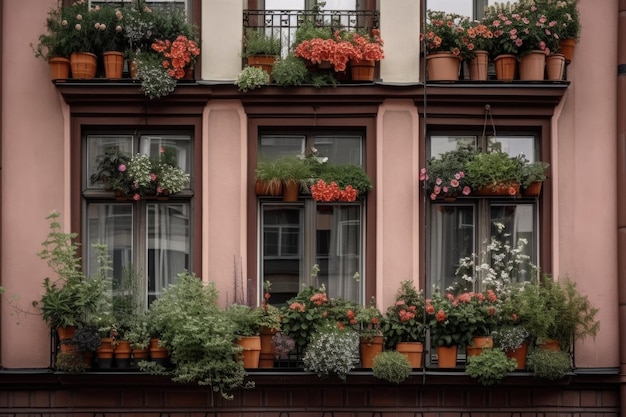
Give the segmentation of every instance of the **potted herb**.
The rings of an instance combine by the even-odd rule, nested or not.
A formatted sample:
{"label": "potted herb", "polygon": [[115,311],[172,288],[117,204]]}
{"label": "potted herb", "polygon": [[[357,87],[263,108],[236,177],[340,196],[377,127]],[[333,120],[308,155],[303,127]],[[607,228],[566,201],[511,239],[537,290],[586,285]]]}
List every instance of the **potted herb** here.
{"label": "potted herb", "polygon": [[474,189],[478,195],[500,194],[515,196],[519,193],[520,182],[522,178],[522,163],[519,159],[510,157],[507,153],[499,151],[494,151],[490,152],[478,152],[466,165],[466,174],[468,185]]}
{"label": "potted herb", "polygon": [[478,355],[468,357],[468,362],[466,366],[465,371],[469,376],[477,380],[484,385],[492,385],[499,382],[510,372],[515,370],[517,363],[514,359],[508,358],[502,350],[490,348],[491,349],[485,349]]}
{"label": "potted herb", "polygon": [[535,344],[540,345],[549,340],[557,340],[561,350],[568,350],[572,343],[590,336],[595,337],[599,328],[599,323],[596,319],[598,309],[592,305],[587,296],[580,294],[577,289],[576,283],[567,278],[555,281],[547,274],[538,279],[526,284],[519,295],[520,301],[520,315],[524,325],[528,330]]}
{"label": "potted herb", "polygon": [[382,330],[383,320],[383,316],[379,309],[376,307],[374,298],[366,305],[359,305],[354,313],[348,317],[350,322],[354,321],[354,326],[358,333],[360,338],[359,353],[360,351],[361,365],[364,368],[371,368],[373,364],[373,359],[384,350],[384,336]]}
{"label": "potted herb", "polygon": [[276,190],[275,184],[282,183],[283,195],[283,201],[297,201],[300,189],[307,189],[307,181],[312,177],[311,169],[304,159],[296,156],[285,156],[269,161],[258,161],[260,166],[257,170],[257,180],[261,180],[271,184],[265,186],[267,190]]}
{"label": "potted herb", "polygon": [[276,60],[273,66],[272,77],[274,83],[279,86],[299,86],[309,82],[310,74],[302,59],[296,57],[290,53],[287,57]]}
{"label": "potted herb", "polygon": [[36,45],[31,43],[30,45],[33,50],[35,57],[44,59],[49,63],[52,80],[61,79],[66,79],[70,77],[70,61],[69,59],[71,52],[64,36],[65,29],[63,25],[63,19],[61,14],[61,10],[57,8],[49,10],[46,22],[46,32],[40,35]]}
{"label": "potted herb", "polygon": [[561,350],[552,350],[536,348],[528,355],[528,367],[537,377],[547,379],[554,380],[559,379],[566,375],[572,369],[571,362],[571,358],[569,353]]}
{"label": "potted herb", "polygon": [[238,75],[235,84],[241,92],[247,92],[251,90],[259,88],[270,83],[270,77],[269,73],[262,69],[258,67],[254,66],[246,66]]}
{"label": "potted herb", "polygon": [[546,171],[550,165],[546,162],[539,161],[531,162],[524,161],[521,171],[521,187],[524,196],[538,196],[541,190],[542,183],[546,178]]}
{"label": "potted herb", "polygon": [[374,358],[372,366],[372,371],[375,378],[381,379],[395,384],[399,384],[404,381],[409,377],[412,370],[412,367],[406,355],[396,351],[383,351]]}
{"label": "potted herb", "polygon": [[151,336],[148,327],[148,319],[146,313],[141,313],[132,318],[129,323],[129,327],[126,333],[126,338],[128,341],[132,350],[132,356],[136,367],[139,361],[144,360],[148,358],[148,350],[150,343]]}
{"label": "potted herb", "polygon": [[243,53],[242,56],[247,59],[248,66],[262,69],[271,76],[273,71],[272,67],[277,58],[281,53],[281,45],[280,32],[276,38],[273,33],[267,33],[264,28],[254,29],[250,28],[245,32]]}
{"label": "potted herb", "polygon": [[231,304],[225,310],[226,317],[234,323],[234,327],[235,343],[242,348],[242,357],[245,368],[258,368],[261,349],[260,328],[259,319],[261,311],[246,305],[238,304]]}
{"label": "potted herb", "polygon": [[335,324],[329,323],[320,328],[312,335],[310,343],[305,347],[303,358],[305,372],[315,372],[320,378],[325,378],[331,376],[335,376],[344,381],[349,372],[353,369],[358,361],[358,349],[359,339],[358,335],[352,328],[340,327]]}

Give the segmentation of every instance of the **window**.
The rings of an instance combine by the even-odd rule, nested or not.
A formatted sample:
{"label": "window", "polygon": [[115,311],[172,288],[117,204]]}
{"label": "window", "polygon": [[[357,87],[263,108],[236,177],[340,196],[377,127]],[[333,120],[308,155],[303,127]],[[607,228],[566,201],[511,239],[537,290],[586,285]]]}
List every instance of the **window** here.
{"label": "window", "polygon": [[83,247],[87,271],[91,274],[96,271],[97,252],[93,245],[100,242],[106,245],[113,269],[113,278],[119,283],[127,269],[132,269],[145,279],[136,284],[143,299],[139,300],[144,306],[158,297],[163,289],[182,271],[191,268],[191,213],[193,202],[193,194],[190,187],[166,199],[153,196],[143,196],[137,201],[124,196],[115,196],[114,192],[107,191],[103,181],[91,182],[91,177],[97,170],[97,158],[108,149],[114,148],[130,156],[140,152],[154,159],[162,152],[168,152],[179,168],[191,174],[193,145],[190,133],[185,134],[179,133],[157,134],[153,132],[139,133],[87,134],[84,139],[85,154],[83,168],[84,232]]}
{"label": "window", "polygon": [[[360,302],[364,301],[364,248],[365,200],[359,199],[352,203],[318,203],[309,196],[300,196],[299,201],[294,203],[285,203],[277,197],[259,197],[260,229],[260,275],[263,281],[269,281],[272,285],[272,302],[276,304],[282,303],[296,295],[303,286],[325,286],[330,297],[339,297]],[[327,157],[329,163],[364,165],[363,136],[358,134],[321,134],[315,135],[266,133],[259,137],[259,158],[274,158],[285,155],[303,155],[315,150],[318,157]]]}
{"label": "window", "polygon": [[111,3],[116,4],[124,5],[137,4],[148,7],[152,9],[170,7],[174,7],[182,9],[189,15],[191,11],[191,0],[146,0],[142,1],[136,0],[117,0],[113,1],[109,0],[90,0],[90,4],[94,6],[96,5],[111,4]]}
{"label": "window", "polygon": [[[451,13],[455,13],[475,19],[479,19],[483,17],[485,7],[495,4],[497,2],[503,3],[502,1],[494,0],[421,0],[426,2],[427,9],[434,10],[443,11]],[[511,1],[511,3],[515,3],[517,1]]]}
{"label": "window", "polygon": [[[456,273],[461,258],[479,255],[483,247],[483,242],[489,242],[493,238],[504,241],[515,247],[519,239],[524,238],[527,242],[523,252],[530,257],[530,261],[537,266],[539,257],[539,213],[537,198],[479,197],[470,195],[450,202],[430,201],[427,210],[429,253],[427,259],[428,278],[432,281],[427,285],[443,289],[453,286],[458,280]],[[529,161],[539,160],[537,138],[532,134],[507,134],[484,138],[480,136],[466,135],[450,135],[435,133],[429,136],[428,157],[435,157],[442,153],[453,149],[458,145],[468,145],[488,150],[499,149],[514,157],[523,153]],[[518,280],[529,280],[530,272],[524,269],[512,278]]]}

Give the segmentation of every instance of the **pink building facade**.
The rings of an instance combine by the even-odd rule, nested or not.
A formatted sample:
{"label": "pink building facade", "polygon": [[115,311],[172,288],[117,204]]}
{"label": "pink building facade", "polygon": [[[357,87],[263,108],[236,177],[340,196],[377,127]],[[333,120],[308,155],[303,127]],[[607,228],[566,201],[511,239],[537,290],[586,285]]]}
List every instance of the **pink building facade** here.
{"label": "pink building facade", "polygon": [[[626,0],[579,0],[583,32],[563,82],[426,83],[420,65],[419,25],[421,5],[412,0],[377,5],[386,56],[377,69],[379,82],[318,88],[269,86],[242,94],[233,83],[241,69],[241,17],[249,2],[207,0],[192,2],[201,25],[201,59],[193,82],[182,83],[166,98],[150,101],[131,80],[51,82],[47,63],[34,57],[30,44],[36,42],[49,9],[56,6],[56,0],[35,0],[27,2],[9,1],[0,4],[0,155],[0,284],[5,288],[0,311],[0,415],[102,415],[221,414],[238,415],[452,415],[626,415],[624,368],[626,361],[625,269],[626,249],[622,231],[626,221],[626,202],[621,191],[626,183],[625,119]],[[534,137],[533,150],[552,166],[540,198],[527,202],[535,240],[534,257],[542,269],[556,277],[569,277],[599,310],[599,335],[576,343],[573,375],[557,382],[539,381],[529,373],[520,373],[491,388],[482,387],[462,372],[417,372],[402,386],[383,385],[367,371],[349,375],[346,382],[326,381],[302,372],[250,372],[258,388],[237,393],[233,401],[218,400],[207,388],[172,383],[169,379],[136,372],[65,374],[51,370],[50,330],[31,303],[42,295],[42,280],[51,273],[37,254],[48,231],[47,214],[58,210],[65,231],[76,231],[85,246],[101,217],[114,215],[104,198],[86,186],[83,161],[89,151],[85,141],[103,134],[182,137],[189,141],[192,190],[176,204],[184,219],[191,254],[185,265],[205,281],[215,281],[224,305],[234,302],[237,276],[242,276],[249,303],[260,303],[262,275],[269,270],[259,235],[274,201],[259,200],[254,191],[256,159],[270,139],[282,135],[359,137],[360,159],[375,185],[358,208],[362,237],[360,300],[375,296],[380,310],[391,305],[400,282],[411,278],[421,290],[432,284],[432,208],[418,177],[436,137],[480,136],[486,124],[486,105],[493,119],[486,126],[507,137]],[[297,210],[310,210],[303,199]]]}

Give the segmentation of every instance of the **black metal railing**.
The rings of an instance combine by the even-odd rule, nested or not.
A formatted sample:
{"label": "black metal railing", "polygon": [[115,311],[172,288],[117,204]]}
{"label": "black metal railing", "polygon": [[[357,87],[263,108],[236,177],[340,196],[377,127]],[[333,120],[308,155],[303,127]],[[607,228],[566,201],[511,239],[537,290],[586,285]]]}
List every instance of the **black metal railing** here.
{"label": "black metal railing", "polygon": [[379,27],[379,11],[367,10],[343,10],[323,11],[301,10],[245,10],[243,16],[244,33],[248,28],[264,30],[266,34],[281,40],[281,55],[286,56],[294,42],[296,30],[306,21],[313,22],[316,26],[328,28],[331,33],[340,29],[351,31],[368,31]]}

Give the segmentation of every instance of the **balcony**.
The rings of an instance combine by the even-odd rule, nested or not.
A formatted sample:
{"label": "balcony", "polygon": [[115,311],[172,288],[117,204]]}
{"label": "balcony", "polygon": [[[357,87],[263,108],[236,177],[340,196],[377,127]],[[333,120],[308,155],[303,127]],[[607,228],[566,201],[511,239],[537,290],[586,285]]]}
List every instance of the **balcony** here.
{"label": "balcony", "polygon": [[345,10],[323,11],[301,10],[245,10],[243,16],[244,34],[247,29],[264,29],[268,35],[281,40],[282,50],[282,56],[286,56],[295,39],[295,33],[304,21],[312,21],[318,26],[328,27],[331,32],[340,29],[351,31],[368,30],[379,28],[379,12],[371,10]]}

